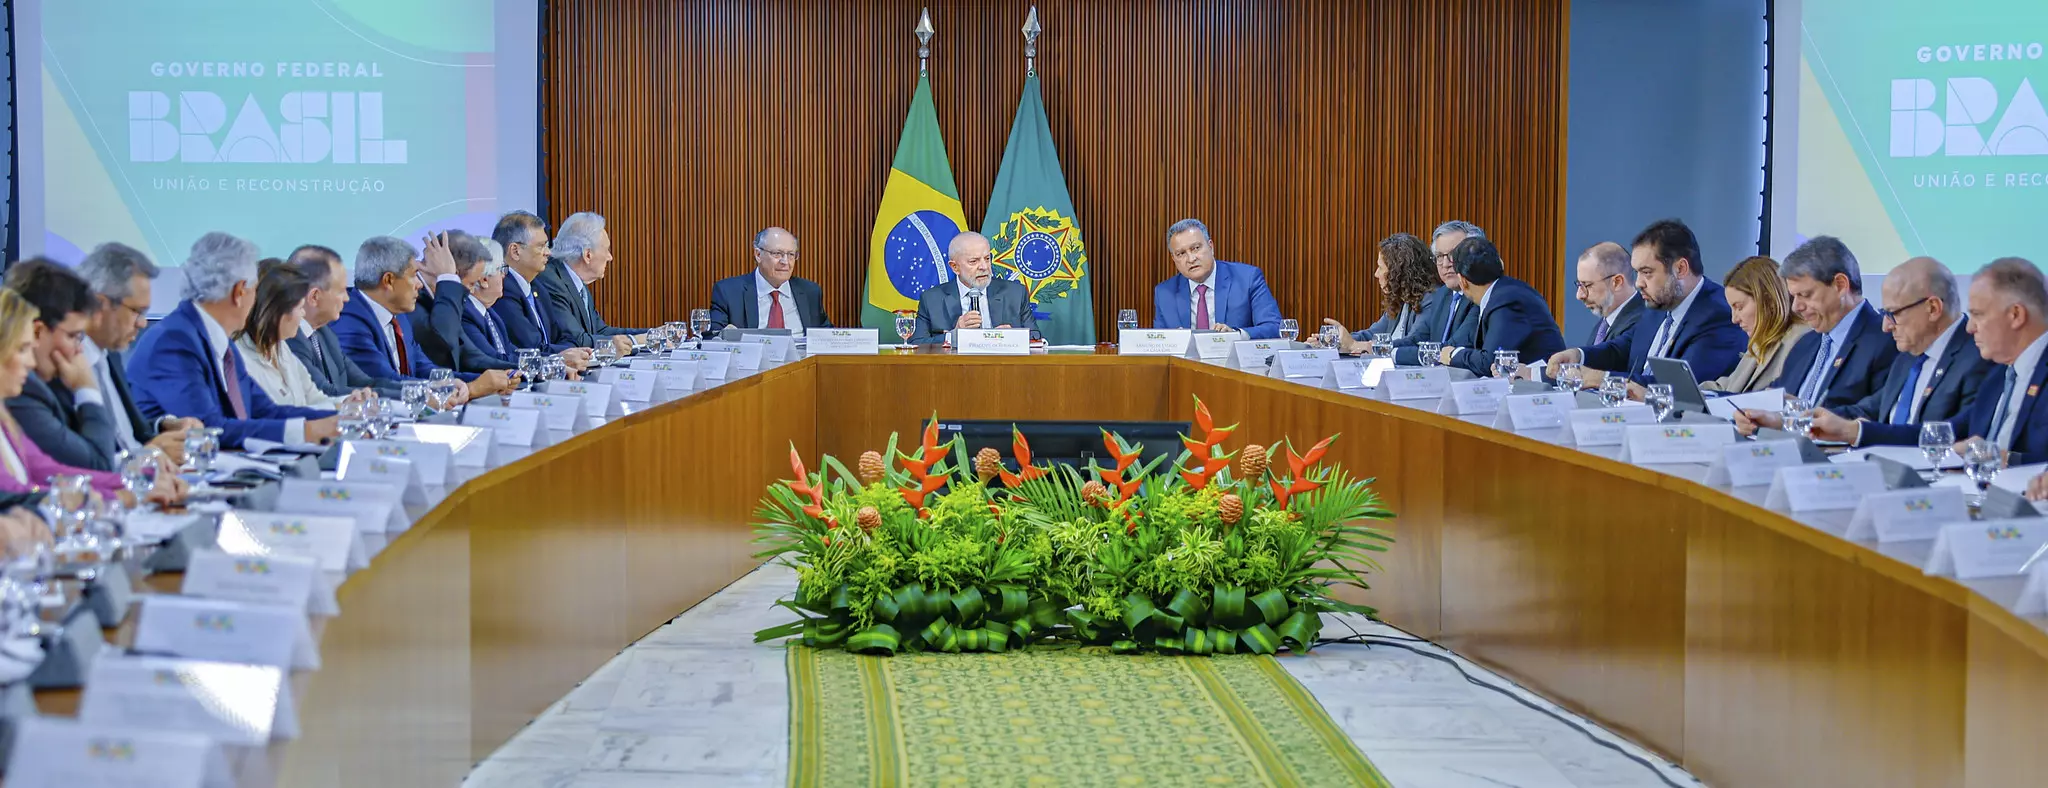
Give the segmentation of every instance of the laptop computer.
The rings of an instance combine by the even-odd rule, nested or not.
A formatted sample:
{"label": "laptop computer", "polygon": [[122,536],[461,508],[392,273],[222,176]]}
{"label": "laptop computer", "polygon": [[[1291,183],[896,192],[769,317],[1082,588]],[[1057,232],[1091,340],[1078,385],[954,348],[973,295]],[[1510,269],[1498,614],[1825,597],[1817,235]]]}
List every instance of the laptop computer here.
{"label": "laptop computer", "polygon": [[1689,363],[1682,359],[1651,357],[1646,361],[1657,382],[1671,385],[1673,390],[1674,410],[1680,412],[1707,413],[1706,397],[1691,369]]}

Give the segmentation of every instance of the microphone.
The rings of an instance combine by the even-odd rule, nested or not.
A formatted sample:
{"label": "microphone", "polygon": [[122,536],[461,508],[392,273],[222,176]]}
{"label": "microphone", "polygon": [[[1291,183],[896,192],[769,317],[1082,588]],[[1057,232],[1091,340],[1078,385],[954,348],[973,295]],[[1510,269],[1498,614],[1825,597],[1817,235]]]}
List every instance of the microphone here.
{"label": "microphone", "polygon": [[973,288],[968,291],[969,303],[969,311],[979,312],[985,292],[985,288]]}

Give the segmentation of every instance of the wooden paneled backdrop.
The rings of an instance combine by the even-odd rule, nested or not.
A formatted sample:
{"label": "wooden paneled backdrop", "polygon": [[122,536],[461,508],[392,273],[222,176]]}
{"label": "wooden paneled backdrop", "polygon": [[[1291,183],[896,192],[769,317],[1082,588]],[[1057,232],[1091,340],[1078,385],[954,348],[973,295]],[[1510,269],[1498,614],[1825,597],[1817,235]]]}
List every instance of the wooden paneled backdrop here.
{"label": "wooden paneled backdrop", "polygon": [[[1099,335],[1108,336],[1120,307],[1151,315],[1151,286],[1173,273],[1162,235],[1172,221],[1192,215],[1210,224],[1222,257],[1260,265],[1286,314],[1304,320],[1330,315],[1360,326],[1382,308],[1370,274],[1377,239],[1397,230],[1424,235],[1442,219],[1462,218],[1485,226],[1519,276],[1560,305],[1567,9],[1565,0],[1379,0],[1368,2],[1036,0],[1043,25],[1038,64],[1052,127],[1091,259]],[[802,239],[799,275],[824,284],[829,314],[842,325],[858,320],[872,226],[915,81],[918,2],[554,1],[545,10],[543,107],[547,212],[555,221],[578,209],[607,215],[617,258],[596,296],[611,323],[643,326],[707,304],[713,280],[749,271],[751,233],[768,224],[786,225]],[[937,30],[930,67],[939,117],[968,219],[980,227],[1026,73],[1020,29],[1032,0],[926,0]]]}

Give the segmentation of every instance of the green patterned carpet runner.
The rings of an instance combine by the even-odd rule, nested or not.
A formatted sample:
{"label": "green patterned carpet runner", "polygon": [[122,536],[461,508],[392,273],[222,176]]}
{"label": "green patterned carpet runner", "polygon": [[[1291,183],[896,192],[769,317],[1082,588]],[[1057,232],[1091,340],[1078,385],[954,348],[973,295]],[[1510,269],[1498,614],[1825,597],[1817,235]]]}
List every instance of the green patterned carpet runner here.
{"label": "green patterned carpet runner", "polygon": [[918,654],[879,658],[790,646],[787,662],[791,689],[790,786],[1200,786],[1389,786],[1311,696],[1270,656],[1245,655],[1204,657],[1114,655],[1102,648],[1042,647],[1000,654]]}

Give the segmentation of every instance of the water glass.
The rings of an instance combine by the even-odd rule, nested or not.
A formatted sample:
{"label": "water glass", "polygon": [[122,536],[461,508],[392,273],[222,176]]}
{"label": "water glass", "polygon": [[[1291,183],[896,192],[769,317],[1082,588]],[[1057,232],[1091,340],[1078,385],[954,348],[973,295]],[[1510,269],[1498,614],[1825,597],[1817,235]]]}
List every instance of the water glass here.
{"label": "water glass", "polygon": [[1575,392],[1583,386],[1583,367],[1581,363],[1575,362],[1566,362],[1559,365],[1554,381],[1557,389],[1564,392]]}
{"label": "water glass", "polygon": [[1514,350],[1495,350],[1491,374],[1496,377],[1507,378],[1511,377],[1520,369],[1519,352]]}
{"label": "water glass", "polygon": [[899,315],[895,319],[896,332],[902,342],[897,347],[905,350],[915,348],[909,341],[915,330],[916,321],[914,317],[903,316]]}
{"label": "water glass", "polygon": [[545,380],[556,381],[567,379],[567,368],[566,363],[560,356],[550,356],[545,359],[542,375]]}
{"label": "water glass", "polygon": [[706,338],[711,328],[710,309],[692,309],[690,313],[690,322],[696,337],[701,340]]}
{"label": "water glass", "polygon": [[1300,330],[1298,321],[1294,319],[1288,318],[1280,321],[1279,330],[1279,338],[1291,342],[1296,341],[1299,336]]}
{"label": "water glass", "polygon": [[617,354],[612,346],[607,342],[598,342],[592,349],[591,368],[601,368],[610,364],[617,359]]}
{"label": "water glass", "polygon": [[1393,354],[1393,334],[1386,332],[1372,333],[1372,354],[1374,358],[1390,358]]}
{"label": "water glass", "polygon": [[195,472],[203,475],[210,472],[218,449],[221,432],[218,428],[200,428],[187,431],[184,441],[184,451]]}
{"label": "water glass", "polygon": [[1674,390],[1671,384],[1654,383],[1647,386],[1645,401],[1652,407],[1656,420],[1662,422],[1670,416],[1675,406]]}
{"label": "water glass", "polygon": [[1949,422],[1931,421],[1922,424],[1919,439],[1919,447],[1930,464],[1938,470],[1943,460],[1952,453],[1956,438],[1953,427]]}
{"label": "water glass", "polygon": [[1434,367],[1440,364],[1441,342],[1417,342],[1418,356],[1421,366],[1426,367]]}
{"label": "water glass", "polygon": [[1138,314],[1136,309],[1121,309],[1118,315],[1118,326],[1120,330],[1134,330],[1138,328]]}
{"label": "water glass", "polygon": [[1627,401],[1628,385],[1628,377],[1621,375],[1611,375],[1604,378],[1598,394],[1603,406],[1611,408],[1616,407]]}
{"label": "water glass", "polygon": [[1993,442],[1979,438],[1974,438],[1965,444],[1962,456],[1965,472],[1975,484],[1977,491],[1975,499],[1971,502],[1971,506],[1981,506],[1985,494],[2002,468],[2004,459],[2002,450]]}
{"label": "water glass", "polygon": [[428,384],[424,381],[405,381],[401,387],[402,400],[412,418],[418,418],[426,407],[429,391]]}
{"label": "water glass", "polygon": [[1319,343],[1322,347],[1335,348],[1340,346],[1342,337],[1338,326],[1326,324],[1320,327],[1318,334]]}
{"label": "water glass", "polygon": [[1800,438],[1811,438],[1812,404],[1807,400],[1797,397],[1788,397],[1785,401],[1781,413],[1784,429]]}

